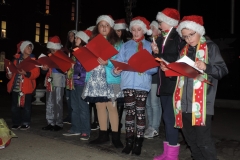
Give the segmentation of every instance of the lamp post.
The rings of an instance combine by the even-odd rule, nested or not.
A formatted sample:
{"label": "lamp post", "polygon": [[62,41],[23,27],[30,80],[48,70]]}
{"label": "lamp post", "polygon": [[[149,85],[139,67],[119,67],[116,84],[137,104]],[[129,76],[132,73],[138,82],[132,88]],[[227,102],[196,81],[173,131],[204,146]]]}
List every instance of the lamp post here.
{"label": "lamp post", "polygon": [[126,15],[126,23],[129,24],[132,18],[132,8],[135,8],[136,6],[137,0],[124,0],[124,3]]}
{"label": "lamp post", "polygon": [[76,0],[76,12],[75,16],[76,14],[75,25],[75,30],[78,31],[78,23],[79,19],[78,16],[79,6],[78,8],[79,4],[79,2],[78,4],[79,0]]}

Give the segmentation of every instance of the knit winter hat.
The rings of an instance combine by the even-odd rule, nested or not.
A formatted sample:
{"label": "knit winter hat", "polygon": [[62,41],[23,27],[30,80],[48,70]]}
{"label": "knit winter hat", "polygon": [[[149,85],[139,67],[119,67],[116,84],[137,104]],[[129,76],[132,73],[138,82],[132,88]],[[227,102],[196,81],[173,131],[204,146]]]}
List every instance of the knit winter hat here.
{"label": "knit winter hat", "polygon": [[119,30],[128,28],[127,27],[127,23],[126,25],[125,19],[117,19],[119,20],[115,20],[114,30]]}
{"label": "knit winter hat", "polygon": [[195,15],[192,15],[188,16],[184,16],[179,25],[177,28],[177,31],[182,38],[182,34],[181,32],[183,28],[184,30],[184,28],[193,30],[200,34],[202,37],[205,33],[205,29],[203,25],[203,18],[201,16]]}
{"label": "knit winter hat", "polygon": [[76,33],[75,37],[79,37],[80,38],[86,43],[88,43],[88,41],[92,33],[92,31],[91,31],[87,29],[88,30],[82,31],[80,31]]}
{"label": "knit winter hat", "polygon": [[21,53],[23,53],[25,48],[26,48],[27,45],[31,44],[32,46],[32,51],[34,48],[34,46],[32,42],[28,41],[23,41],[18,44],[19,45],[20,43],[20,49]]}
{"label": "knit winter hat", "polygon": [[176,9],[170,8],[165,8],[162,12],[158,12],[157,17],[156,15],[156,19],[159,21],[162,21],[173,27],[177,26],[180,19],[180,15],[178,11]]}
{"label": "knit winter hat", "polygon": [[47,43],[47,48],[51,49],[55,49],[58,50],[62,48],[61,41],[59,37],[57,36],[52,36],[54,37],[50,37],[48,42]]}
{"label": "knit winter hat", "polygon": [[114,25],[114,21],[111,15],[102,15],[98,17],[96,23],[97,24],[101,21],[103,20],[109,23],[109,24],[112,28]]}
{"label": "knit winter hat", "polygon": [[148,34],[146,35],[151,35],[152,33],[152,31],[150,27],[150,23],[146,18],[139,16],[134,18],[133,18],[131,22],[130,21],[130,26],[129,28],[131,33],[131,28],[136,25],[140,26],[143,30],[145,35],[146,32]]}

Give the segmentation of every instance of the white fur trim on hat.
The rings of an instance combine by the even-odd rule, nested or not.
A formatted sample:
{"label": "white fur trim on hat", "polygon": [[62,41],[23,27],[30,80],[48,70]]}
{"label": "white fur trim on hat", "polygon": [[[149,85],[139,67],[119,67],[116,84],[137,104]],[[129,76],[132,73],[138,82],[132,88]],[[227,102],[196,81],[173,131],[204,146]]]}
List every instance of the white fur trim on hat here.
{"label": "white fur trim on hat", "polygon": [[110,17],[107,15],[102,15],[98,17],[96,23],[97,24],[101,21],[103,20],[109,23],[109,24],[112,28],[114,25],[114,20]]}
{"label": "white fur trim on hat", "polygon": [[59,43],[54,43],[49,41],[48,43],[47,41],[47,48],[52,49],[58,50],[62,48],[62,45]]}
{"label": "white fur trim on hat", "polygon": [[88,43],[89,37],[85,32],[81,31],[80,31],[76,33],[75,37],[79,37],[80,38],[86,43]]}
{"label": "white fur trim on hat", "polygon": [[145,35],[146,32],[148,34],[146,35],[151,35],[152,34],[152,30],[150,29],[148,30],[145,24],[140,20],[134,20],[130,22],[130,28],[129,26],[130,32],[132,32],[131,29],[132,27],[136,25],[141,27],[143,30]]}
{"label": "white fur trim on hat", "polygon": [[156,15],[156,19],[159,21],[162,21],[173,27],[177,26],[179,21],[174,19],[167,16],[161,12],[158,12],[157,17]]}
{"label": "white fur trim on hat", "polygon": [[126,29],[126,24],[124,23],[118,23],[120,24],[115,24],[114,26],[114,30],[117,30]]}
{"label": "white fur trim on hat", "polygon": [[77,32],[76,30],[70,30],[68,33],[68,34],[72,32],[73,34],[74,32],[74,36]]}
{"label": "white fur trim on hat", "polygon": [[150,28],[152,26],[156,28],[156,29],[160,29],[159,28],[158,22],[154,21],[152,21],[150,25]]}
{"label": "white fur trim on hat", "polygon": [[25,48],[26,48],[27,45],[31,44],[32,46],[32,51],[34,48],[34,46],[32,42],[28,41],[23,41],[20,46],[20,50],[22,54],[23,53]]}
{"label": "white fur trim on hat", "polygon": [[182,32],[181,34],[182,29],[187,28],[185,29],[190,29],[197,32],[198,33],[202,36],[205,34],[205,28],[201,25],[195,22],[191,21],[182,21],[184,22],[180,22],[179,26],[177,27],[177,31],[180,36],[182,37]]}

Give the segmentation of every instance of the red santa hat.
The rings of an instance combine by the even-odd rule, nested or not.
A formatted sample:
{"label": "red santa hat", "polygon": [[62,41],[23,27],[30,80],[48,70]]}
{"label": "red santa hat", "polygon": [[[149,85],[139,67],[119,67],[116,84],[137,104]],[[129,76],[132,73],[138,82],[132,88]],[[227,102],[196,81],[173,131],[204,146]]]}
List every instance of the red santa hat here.
{"label": "red santa hat", "polygon": [[88,29],[86,30],[93,31],[93,29],[97,26],[91,26],[87,28]]}
{"label": "red santa hat", "polygon": [[80,38],[86,43],[88,43],[88,41],[91,35],[92,35],[92,31],[87,29],[88,30],[82,31],[80,31],[76,33],[75,37],[79,37]]}
{"label": "red santa hat", "polygon": [[109,24],[112,28],[114,25],[114,21],[111,15],[102,15],[98,17],[96,23],[97,24],[101,21],[103,20],[109,23]]}
{"label": "red santa hat", "polygon": [[129,28],[131,33],[131,28],[136,25],[140,26],[143,30],[145,35],[146,32],[148,34],[146,35],[151,35],[152,33],[152,31],[150,27],[150,23],[146,18],[139,16],[134,18],[133,18],[131,22],[130,21],[130,26]]}
{"label": "red santa hat", "polygon": [[195,15],[192,15],[188,16],[184,16],[179,25],[177,28],[177,31],[182,38],[182,32],[181,34],[182,29],[186,28],[187,29],[193,30],[200,34],[202,37],[205,33],[205,29],[203,25],[203,18],[200,16]]}
{"label": "red santa hat", "polygon": [[34,46],[32,42],[28,41],[21,41],[18,45],[20,44],[20,49],[21,53],[23,53],[25,48],[26,48],[26,45],[27,47],[30,43],[32,46],[32,51],[34,47]]}
{"label": "red santa hat", "polygon": [[115,20],[114,29],[115,30],[120,30],[128,28],[127,27],[127,23],[126,25],[125,19],[117,19],[119,20]]}
{"label": "red santa hat", "polygon": [[180,19],[180,15],[178,11],[176,9],[170,8],[165,8],[162,12],[158,12],[157,17],[156,15],[156,19],[159,21],[162,21],[173,27],[177,26]]}
{"label": "red santa hat", "polygon": [[55,49],[58,50],[62,48],[61,41],[59,37],[57,36],[52,36],[54,37],[50,37],[48,42],[47,43],[47,48],[51,49]]}

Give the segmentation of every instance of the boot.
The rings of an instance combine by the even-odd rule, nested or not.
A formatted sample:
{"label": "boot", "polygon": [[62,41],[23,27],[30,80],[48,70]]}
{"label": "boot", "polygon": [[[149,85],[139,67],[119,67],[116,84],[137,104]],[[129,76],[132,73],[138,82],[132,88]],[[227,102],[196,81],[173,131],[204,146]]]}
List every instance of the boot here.
{"label": "boot", "polygon": [[105,131],[99,130],[99,135],[97,139],[90,141],[90,144],[102,144],[108,141],[109,141],[109,137],[107,131]]}
{"label": "boot", "polygon": [[123,145],[121,141],[120,140],[120,136],[119,132],[112,132],[112,141],[113,145],[117,148],[123,148]]}
{"label": "boot", "polygon": [[132,149],[132,154],[140,155],[141,153],[142,144],[143,140],[143,137],[139,137],[141,138],[135,138],[135,145],[133,151]]}
{"label": "boot", "polygon": [[152,160],[164,160],[167,154],[168,145],[169,143],[165,141],[163,143],[163,154],[160,155],[153,158],[155,159]]}
{"label": "boot", "polygon": [[170,160],[179,160],[178,156],[179,154],[180,144],[178,144],[174,146],[168,144],[167,154],[165,158],[165,159]]}
{"label": "boot", "polygon": [[127,138],[126,139],[126,145],[124,149],[123,148],[122,153],[124,153],[128,154],[132,151],[134,140],[134,136],[131,137]]}

